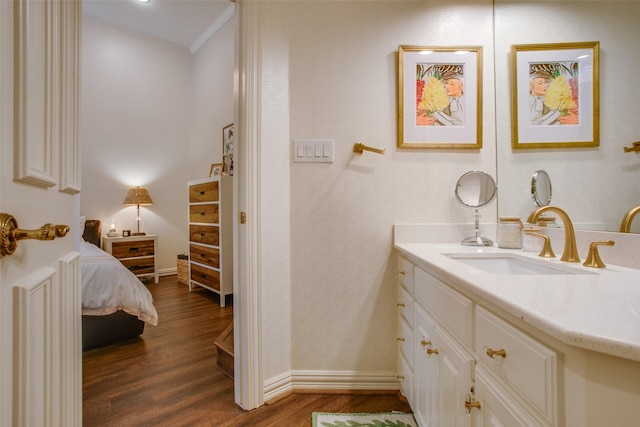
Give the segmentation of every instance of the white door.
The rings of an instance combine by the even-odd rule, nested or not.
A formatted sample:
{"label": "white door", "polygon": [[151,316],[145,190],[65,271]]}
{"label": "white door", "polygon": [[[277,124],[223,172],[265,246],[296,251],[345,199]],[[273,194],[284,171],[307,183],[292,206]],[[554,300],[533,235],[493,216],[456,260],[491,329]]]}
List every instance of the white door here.
{"label": "white door", "polygon": [[[16,222],[5,216],[0,219],[2,239],[0,267],[0,426],[80,426],[82,422],[80,297],[78,248],[79,184],[77,118],[80,18],[80,1],[18,0],[0,2],[0,212],[12,215]],[[16,223],[20,229],[35,230],[48,223],[70,225],[70,231],[62,238],[63,231],[53,240],[14,240]],[[56,236],[50,228],[25,237]]]}
{"label": "white door", "polygon": [[438,352],[439,370],[439,396],[438,400],[440,417],[437,425],[455,427],[467,427],[471,424],[465,404],[466,395],[470,393],[474,371],[475,359],[444,330],[440,327],[436,327],[436,344]]}

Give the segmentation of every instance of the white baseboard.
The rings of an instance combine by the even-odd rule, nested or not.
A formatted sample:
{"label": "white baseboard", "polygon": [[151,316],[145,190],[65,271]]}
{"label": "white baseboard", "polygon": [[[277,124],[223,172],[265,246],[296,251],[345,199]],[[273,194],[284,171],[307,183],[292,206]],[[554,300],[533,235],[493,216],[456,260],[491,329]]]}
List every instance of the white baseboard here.
{"label": "white baseboard", "polygon": [[175,268],[159,269],[158,272],[159,276],[177,275],[177,267],[173,267]]}
{"label": "white baseboard", "polygon": [[345,371],[305,370],[295,370],[265,381],[264,387],[265,401],[273,399],[284,393],[293,392],[301,390],[336,391],[370,391],[399,390],[400,384],[395,371],[373,372]]}

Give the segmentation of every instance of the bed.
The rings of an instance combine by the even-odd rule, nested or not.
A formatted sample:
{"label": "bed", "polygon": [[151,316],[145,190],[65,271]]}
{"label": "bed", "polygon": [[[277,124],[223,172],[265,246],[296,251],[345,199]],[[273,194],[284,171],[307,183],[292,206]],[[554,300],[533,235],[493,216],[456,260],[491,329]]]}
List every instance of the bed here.
{"label": "bed", "polygon": [[80,254],[82,293],[82,344],[83,350],[104,346],[136,338],[144,332],[145,323],[157,326],[158,318],[151,293],[141,281],[116,259],[100,248],[101,232],[100,220],[81,220],[81,225],[83,240],[80,245]]}

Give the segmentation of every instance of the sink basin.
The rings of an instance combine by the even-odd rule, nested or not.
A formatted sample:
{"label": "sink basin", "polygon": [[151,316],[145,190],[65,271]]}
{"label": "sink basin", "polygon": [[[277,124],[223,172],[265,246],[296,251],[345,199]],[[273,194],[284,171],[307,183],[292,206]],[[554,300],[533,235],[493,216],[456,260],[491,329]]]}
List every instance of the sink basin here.
{"label": "sink basin", "polygon": [[444,254],[448,257],[464,264],[470,267],[476,268],[491,274],[502,275],[550,275],[595,274],[590,272],[562,265],[551,264],[547,261],[541,260],[537,260],[512,254],[478,253],[461,253],[457,254]]}

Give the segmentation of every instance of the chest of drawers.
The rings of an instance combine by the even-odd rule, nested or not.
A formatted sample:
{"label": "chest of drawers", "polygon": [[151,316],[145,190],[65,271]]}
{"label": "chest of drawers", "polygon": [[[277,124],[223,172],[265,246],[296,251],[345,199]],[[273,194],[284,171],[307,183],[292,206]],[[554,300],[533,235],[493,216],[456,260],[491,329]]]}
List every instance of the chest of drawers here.
{"label": "chest of drawers", "polygon": [[232,294],[233,286],[232,231],[232,194],[233,176],[220,176],[188,182],[189,204],[188,208],[189,248],[189,290],[197,286],[205,288],[220,295],[220,303],[224,308],[226,296]]}

